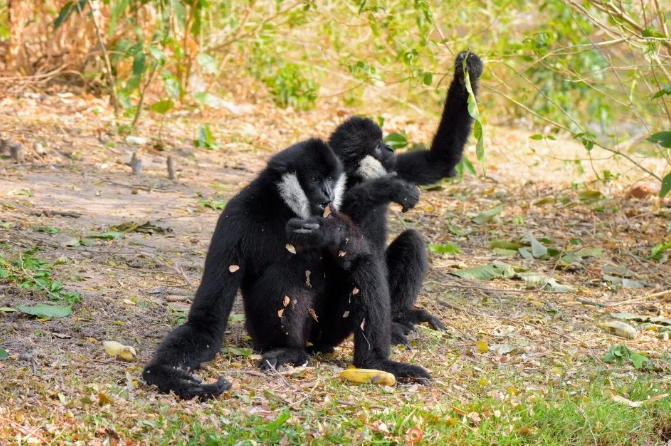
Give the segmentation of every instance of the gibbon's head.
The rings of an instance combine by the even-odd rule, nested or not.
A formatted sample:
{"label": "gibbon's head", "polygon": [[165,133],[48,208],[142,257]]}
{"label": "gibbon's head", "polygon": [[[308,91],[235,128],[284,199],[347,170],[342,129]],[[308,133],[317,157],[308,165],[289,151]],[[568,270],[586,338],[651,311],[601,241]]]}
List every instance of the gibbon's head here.
{"label": "gibbon's head", "polygon": [[381,128],[371,119],[356,116],[348,119],[338,126],[329,139],[329,144],[338,157],[343,161],[348,177],[362,181],[374,179],[394,172],[396,159],[393,150],[383,142]]}
{"label": "gibbon's head", "polygon": [[298,216],[302,218],[307,218],[313,215],[322,215],[326,207],[331,204],[338,210],[344,194],[347,177],[343,171],[342,163],[326,143],[318,139],[310,139],[291,146],[271,158],[268,168],[273,172],[280,196],[288,207]]}

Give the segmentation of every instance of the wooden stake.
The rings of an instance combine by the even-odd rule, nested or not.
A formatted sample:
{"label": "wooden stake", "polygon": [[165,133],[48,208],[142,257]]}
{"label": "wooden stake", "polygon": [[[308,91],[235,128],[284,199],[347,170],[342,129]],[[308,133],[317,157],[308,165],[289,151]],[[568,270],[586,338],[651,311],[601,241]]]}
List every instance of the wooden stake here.
{"label": "wooden stake", "polygon": [[18,163],[23,163],[25,160],[25,152],[22,144],[18,142],[10,142],[10,145],[9,143],[11,157]]}
{"label": "wooden stake", "polygon": [[142,160],[137,156],[137,152],[134,152],[131,159],[131,162],[130,162],[133,174],[134,174],[138,175],[142,173]]}
{"label": "wooden stake", "polygon": [[168,178],[171,180],[177,180],[177,176],[175,168],[174,160],[173,160],[172,156],[168,156],[167,158],[167,162]]}

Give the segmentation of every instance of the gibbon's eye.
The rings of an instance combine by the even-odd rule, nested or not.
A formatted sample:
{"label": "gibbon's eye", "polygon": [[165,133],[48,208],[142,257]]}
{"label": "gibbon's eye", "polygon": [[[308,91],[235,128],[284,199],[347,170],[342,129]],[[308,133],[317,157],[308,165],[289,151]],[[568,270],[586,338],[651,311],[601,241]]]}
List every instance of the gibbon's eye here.
{"label": "gibbon's eye", "polygon": [[314,184],[318,182],[319,181],[317,177],[316,176],[312,176],[314,177],[311,177],[309,181],[310,181],[310,183]]}
{"label": "gibbon's eye", "polygon": [[329,182],[333,182],[334,180],[334,179],[333,175],[329,175],[327,179]]}

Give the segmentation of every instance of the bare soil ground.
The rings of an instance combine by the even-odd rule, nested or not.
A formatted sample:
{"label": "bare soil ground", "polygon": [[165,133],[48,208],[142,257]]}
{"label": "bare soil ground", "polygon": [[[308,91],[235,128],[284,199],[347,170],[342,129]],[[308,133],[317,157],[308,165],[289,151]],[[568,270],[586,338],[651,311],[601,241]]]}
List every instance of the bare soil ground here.
{"label": "bare soil ground", "polygon": [[[138,145],[110,132],[110,109],[99,100],[87,97],[35,95],[4,99],[0,104],[0,132],[24,144],[27,161],[18,165],[6,155],[0,161],[0,256],[14,261],[37,247],[35,256],[54,263],[52,275],[64,283],[65,290],[82,293],[70,317],[44,320],[6,309],[48,302],[42,290],[20,288],[16,281],[0,281],[0,345],[10,356],[0,362],[0,445],[10,438],[37,444],[59,444],[67,440],[109,444],[120,435],[127,443],[142,442],[147,428],[137,424],[137,418],[152,419],[152,412],[138,409],[140,400],[150,405],[175,404],[171,396],[160,396],[141,382],[140,373],[157,344],[184,315],[199,279],[208,245],[219,211],[203,204],[224,202],[255,176],[271,153],[308,136],[326,137],[350,110],[326,106],[315,112],[295,113],[260,104],[242,106],[242,112],[174,113],[161,122],[160,117],[145,117],[134,134],[147,140]],[[671,238],[670,202],[647,195],[640,199],[627,197],[634,172],[612,160],[592,162],[597,173],[605,167],[623,176],[608,184],[592,181],[591,163],[584,161],[585,175],[562,160],[585,156],[583,148],[571,141],[532,141],[527,132],[487,126],[488,178],[466,175],[464,180],[424,192],[418,207],[405,215],[394,209],[389,216],[394,231],[416,226],[433,244],[459,244],[460,254],[431,254],[432,267],[419,303],[439,315],[449,329],[444,335],[423,328],[413,336],[414,351],[395,350],[395,359],[417,362],[432,370],[437,382],[432,387],[402,386],[398,393],[420,393],[428,406],[457,405],[469,395],[465,389],[492,373],[518,373],[534,386],[585,379],[584,362],[598,361],[612,345],[626,342],[598,327],[615,311],[669,317],[669,294],[647,297],[671,287],[669,256],[656,261],[647,258],[653,247]],[[221,373],[234,383],[234,394],[246,395],[258,388],[281,389],[286,378],[258,373],[255,359],[227,352],[200,373],[207,380]],[[285,377],[310,393],[296,392],[283,397],[291,407],[299,407],[306,399],[316,406],[325,402],[323,383],[351,358],[351,345],[345,344],[333,358],[321,358],[305,370]],[[527,288],[522,280],[469,281],[450,274],[463,268],[489,264],[496,260],[543,274],[573,288],[574,292]],[[519,241],[529,231],[545,246],[567,252],[596,247],[602,252],[566,268],[556,257],[527,259],[492,252],[491,240]],[[662,390],[669,388],[669,340],[656,332],[641,330],[626,345],[652,359]],[[388,115],[385,131],[407,130],[411,140],[429,141],[436,119]],[[149,223],[167,231],[153,234],[129,232],[116,239],[94,238],[125,222]],[[107,356],[101,344],[111,339],[136,348],[136,361],[127,364]],[[218,151],[195,148],[192,142],[202,122],[209,122],[221,147]],[[227,395],[229,410],[274,416],[265,404]],[[231,322],[225,344],[243,349],[251,346],[239,318]],[[616,287],[603,276],[618,266],[643,288]],[[473,223],[472,216],[501,204],[505,207],[498,218],[483,224]],[[136,150],[143,162],[143,173],[133,176],[127,162]],[[167,180],[166,155],[176,158],[178,181]],[[104,423],[92,422],[90,416],[106,418],[125,434],[117,434]],[[32,148],[36,141],[47,151],[41,157]],[[637,373],[623,365],[620,373]],[[44,232],[44,228],[58,228],[58,233]],[[201,407],[195,401],[186,412]]]}

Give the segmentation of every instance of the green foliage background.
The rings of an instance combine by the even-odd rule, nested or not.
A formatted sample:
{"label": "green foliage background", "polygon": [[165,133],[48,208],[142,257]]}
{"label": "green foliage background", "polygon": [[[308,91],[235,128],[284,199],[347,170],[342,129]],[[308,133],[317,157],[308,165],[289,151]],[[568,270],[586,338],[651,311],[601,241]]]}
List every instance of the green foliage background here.
{"label": "green foliage background", "polygon": [[[59,4],[53,15],[53,29],[75,20],[93,20],[92,10],[101,11],[95,20],[101,31],[100,39],[109,56],[97,50],[90,59],[108,57],[110,69],[103,81],[115,85],[116,103],[131,116],[143,107],[144,90],[159,88],[163,97],[151,110],[165,114],[179,102],[215,105],[233,78],[252,77],[262,84],[277,106],[308,110],[323,98],[338,96],[344,103],[356,105],[374,97],[438,113],[443,96],[445,77],[450,75],[455,54],[469,48],[486,59],[487,69],[483,79],[482,108],[488,109],[483,118],[506,124],[520,118],[539,126],[549,125],[549,132],[567,131],[581,141],[589,152],[596,144],[625,157],[631,148],[664,158],[671,166],[671,115],[669,111],[671,47],[667,23],[671,10],[669,2],[542,0],[491,0],[482,2],[407,0],[350,0],[341,2],[309,0],[74,0]],[[0,24],[0,39],[6,39],[11,30]],[[88,63],[88,69],[107,65]],[[671,185],[668,175],[664,187]],[[648,171],[661,182],[663,178]]]}

